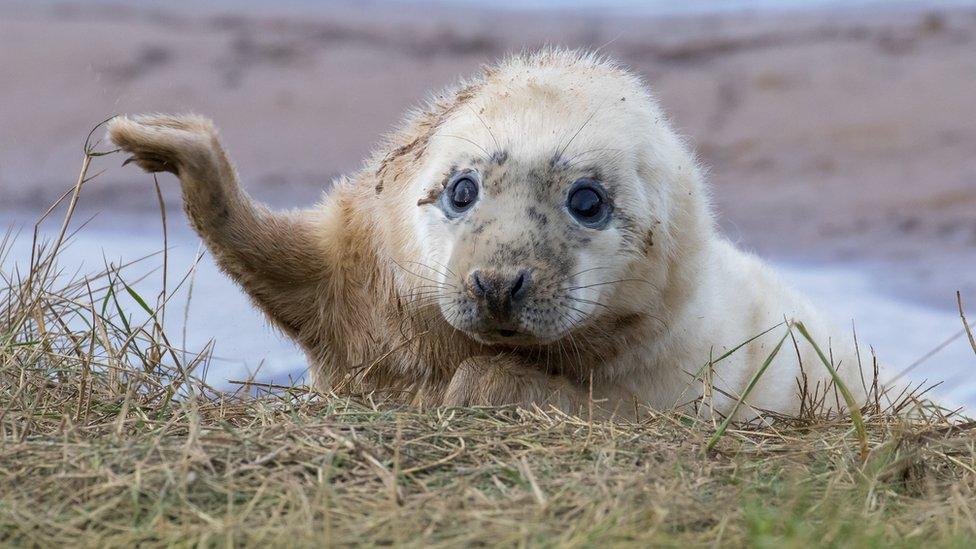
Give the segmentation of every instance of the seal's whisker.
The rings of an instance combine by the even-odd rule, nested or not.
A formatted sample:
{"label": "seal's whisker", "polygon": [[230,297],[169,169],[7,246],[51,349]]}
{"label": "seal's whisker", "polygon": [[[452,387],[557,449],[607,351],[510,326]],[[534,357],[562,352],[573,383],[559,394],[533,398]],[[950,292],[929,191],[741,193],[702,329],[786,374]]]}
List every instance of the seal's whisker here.
{"label": "seal's whisker", "polygon": [[644,279],[638,278],[623,278],[625,279],[620,279],[609,281],[580,286],[577,286],[565,288],[565,291],[570,291],[589,288],[606,285],[622,283],[623,282],[642,282],[649,285],[654,286],[651,282]]}
{"label": "seal's whisker", "polygon": [[420,285],[413,287],[411,291],[404,295],[412,295],[419,292],[423,292],[433,290],[441,291],[446,293],[445,290],[451,290],[446,286],[442,285],[428,284]]}
{"label": "seal's whisker", "polygon": [[435,302],[449,295],[449,294],[440,289],[430,289],[411,292],[398,296],[399,302],[408,306],[418,304],[425,300],[430,300],[431,302]]}
{"label": "seal's whisker", "polygon": [[[559,320],[560,324],[560,330],[564,332],[570,332],[573,328],[573,324],[571,320],[565,312],[560,310],[559,312],[560,316]],[[568,358],[563,355],[566,353],[565,346],[565,338],[559,338],[556,342],[557,357],[561,363]]]}
{"label": "seal's whisker", "polygon": [[434,290],[415,293],[412,293],[402,297],[400,300],[406,304],[414,304],[420,302],[418,301],[428,299],[434,301],[447,296],[444,293]]}
{"label": "seal's whisker", "polygon": [[572,346],[576,355],[577,363],[577,371],[580,375],[585,369],[582,354],[579,347],[576,336],[575,331],[571,330],[567,334],[570,345]]}
{"label": "seal's whisker", "polygon": [[557,157],[561,157],[572,143],[592,120],[601,109],[606,102],[605,99],[599,106],[592,111],[592,112],[563,147],[558,151]]}
{"label": "seal's whisker", "polygon": [[559,296],[572,301],[579,302],[589,304],[602,307],[608,310],[608,311],[612,311],[612,308],[605,304],[597,301],[580,298],[576,297],[567,294]]}
{"label": "seal's whisker", "polygon": [[576,312],[582,315],[576,319],[576,326],[580,326],[589,315],[585,312],[577,308],[570,305],[565,305],[565,308]]}
{"label": "seal's whisker", "polygon": [[[407,261],[404,263],[416,265],[427,269],[445,277],[446,278],[450,278],[448,274],[452,275],[457,278],[461,278],[454,273],[447,268],[447,273],[443,271],[437,269],[427,264],[417,261]],[[444,265],[437,263],[442,266]]]}
{"label": "seal's whisker", "polygon": [[618,148],[608,147],[601,147],[585,150],[580,152],[567,159],[567,162],[571,162],[575,159],[586,154],[595,153],[595,152],[612,151],[618,153],[624,152],[623,150]]}
{"label": "seal's whisker", "polygon": [[602,266],[597,266],[599,267],[594,267],[575,272],[562,278],[554,282],[549,286],[558,285],[567,280],[586,273],[598,270],[610,269],[610,267]]}
{"label": "seal's whisker", "polygon": [[492,140],[496,148],[496,151],[500,151],[502,150],[495,136],[486,122],[481,115],[472,108],[469,104],[464,105],[476,116],[488,133]]}
{"label": "seal's whisker", "polygon": [[435,260],[431,259],[433,262],[442,267],[451,275],[459,279],[463,277],[458,276],[453,270],[452,270],[447,266]]}
{"label": "seal's whisker", "polygon": [[448,134],[439,134],[435,137],[448,137],[457,139],[468,142],[478,148],[482,152],[484,160],[490,160],[491,156],[489,152],[483,147],[471,139],[461,136],[454,135]]}
{"label": "seal's whisker", "polygon": [[422,296],[411,300],[407,300],[403,302],[404,306],[409,307],[425,307],[434,305],[439,303],[439,296]]}
{"label": "seal's whisker", "polygon": [[445,286],[456,290],[458,286],[446,282],[442,282],[416,273],[406,268],[401,265],[395,260],[391,259],[390,261],[395,265],[404,271],[408,273],[421,279],[426,280],[432,282],[436,284],[441,284]]}
{"label": "seal's whisker", "polygon": [[608,162],[614,162],[620,159],[623,155],[625,151],[613,148],[596,148],[594,149],[590,149],[576,154],[566,161],[568,166],[573,167],[577,165],[583,161],[585,155],[593,154],[598,152],[611,151],[614,153],[609,155],[604,159]]}
{"label": "seal's whisker", "polygon": [[596,323],[591,323],[587,324],[586,321],[592,316],[577,308],[570,305],[564,305],[564,308],[570,310],[575,311],[579,316],[574,319],[574,323],[572,327],[575,329],[581,327],[589,333],[595,333],[608,339],[612,339],[614,335],[612,332]]}

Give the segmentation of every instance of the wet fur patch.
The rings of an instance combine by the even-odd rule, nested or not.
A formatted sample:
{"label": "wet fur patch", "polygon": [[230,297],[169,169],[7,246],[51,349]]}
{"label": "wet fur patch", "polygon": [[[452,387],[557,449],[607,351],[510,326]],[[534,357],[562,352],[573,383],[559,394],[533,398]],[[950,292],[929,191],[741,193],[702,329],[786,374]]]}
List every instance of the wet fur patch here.
{"label": "wet fur patch", "polygon": [[418,200],[417,206],[422,206],[430,204],[436,203],[443,189],[436,188],[432,188],[425,196]]}
{"label": "wet fur patch", "polygon": [[381,194],[392,172],[392,181],[398,181],[402,175],[412,167],[420,163],[425,155],[431,139],[438,129],[451,114],[470,101],[481,87],[481,84],[472,84],[463,87],[456,91],[448,101],[442,101],[430,106],[432,111],[424,113],[417,118],[413,124],[407,123],[406,127],[414,126],[414,135],[406,135],[404,130],[391,139],[398,141],[405,141],[380,159],[379,166],[376,171],[376,183],[374,189],[377,195]]}
{"label": "wet fur patch", "polygon": [[649,255],[654,245],[654,233],[653,229],[649,229],[646,233],[644,241],[644,254]]}

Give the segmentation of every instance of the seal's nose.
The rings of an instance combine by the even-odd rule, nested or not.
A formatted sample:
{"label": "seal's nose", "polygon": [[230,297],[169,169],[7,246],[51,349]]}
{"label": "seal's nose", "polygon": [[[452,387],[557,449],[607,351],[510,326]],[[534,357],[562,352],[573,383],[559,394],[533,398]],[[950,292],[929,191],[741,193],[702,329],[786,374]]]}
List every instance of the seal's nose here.
{"label": "seal's nose", "polygon": [[511,314],[512,310],[525,298],[531,286],[531,272],[527,269],[522,269],[513,274],[508,275],[493,271],[487,271],[474,270],[469,277],[469,289],[473,296],[483,303],[488,311],[490,316],[499,320],[507,319]]}

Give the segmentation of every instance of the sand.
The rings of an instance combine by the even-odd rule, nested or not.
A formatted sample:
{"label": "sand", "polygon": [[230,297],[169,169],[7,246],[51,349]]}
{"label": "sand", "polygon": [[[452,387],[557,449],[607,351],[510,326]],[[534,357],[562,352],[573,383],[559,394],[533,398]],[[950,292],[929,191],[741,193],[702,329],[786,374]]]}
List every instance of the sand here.
{"label": "sand", "polygon": [[[614,56],[644,75],[679,129],[696,148],[709,171],[722,227],[733,240],[763,255],[801,264],[848,263],[870,268],[878,284],[908,297],[945,308],[954,303],[956,288],[976,301],[976,10],[837,12],[703,16],[686,18],[602,17],[535,12],[517,13],[431,7],[395,10],[340,4],[302,16],[289,12],[206,13],[121,6],[84,7],[0,1],[0,210],[39,212],[74,182],[85,136],[94,124],[114,114],[150,111],[199,112],[215,118],[250,192],[278,206],[299,206],[315,200],[336,174],[355,170],[376,141],[397,122],[403,111],[455,79],[504,54],[549,43],[596,48]],[[92,211],[147,211],[156,207],[150,176],[120,166],[122,157],[99,158],[95,168],[107,170],[87,188],[81,206]],[[175,181],[161,178],[175,207]]]}

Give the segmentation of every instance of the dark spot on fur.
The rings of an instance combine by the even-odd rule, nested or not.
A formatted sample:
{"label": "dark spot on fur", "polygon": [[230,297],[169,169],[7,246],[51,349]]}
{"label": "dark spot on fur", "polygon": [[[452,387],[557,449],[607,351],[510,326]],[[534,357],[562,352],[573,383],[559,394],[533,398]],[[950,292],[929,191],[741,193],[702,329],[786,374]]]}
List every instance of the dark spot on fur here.
{"label": "dark spot on fur", "polygon": [[427,195],[418,200],[417,205],[420,206],[435,203],[440,195],[441,190],[435,187],[430,189]]}
{"label": "dark spot on fur", "polygon": [[654,238],[653,229],[649,229],[645,235],[644,244],[644,251],[645,255],[650,255],[651,249],[654,245],[653,236]]}
{"label": "dark spot on fur", "polygon": [[223,224],[229,217],[229,210],[227,205],[227,201],[223,192],[219,187],[212,188],[208,198],[209,206],[207,214],[210,218],[211,225],[216,227]]}
{"label": "dark spot on fur", "polygon": [[627,330],[639,326],[644,320],[644,315],[637,313],[630,314],[618,317],[613,320],[612,332]]}
{"label": "dark spot on fur", "polygon": [[612,222],[617,229],[621,232],[621,235],[631,250],[638,251],[642,251],[646,234],[631,215],[620,211],[614,208],[613,211],[613,218]]}
{"label": "dark spot on fur", "polygon": [[558,275],[563,275],[569,272],[570,266],[568,246],[565,242],[560,242],[558,250],[554,248],[551,241],[543,241],[533,238],[531,245],[533,250],[535,259],[542,264],[546,266],[548,270]]}
{"label": "dark spot on fur", "polygon": [[551,177],[548,169],[537,168],[531,170],[526,174],[525,179],[527,185],[534,193],[535,199],[541,203],[548,203],[551,199],[549,194],[553,186],[558,183],[558,179]]}
{"label": "dark spot on fur", "polygon": [[489,245],[493,245],[497,247],[491,257],[491,263],[498,265],[507,265],[520,264],[525,262],[530,258],[529,248],[531,244],[528,247],[524,246],[504,245],[500,246],[496,243],[489,243]]}
{"label": "dark spot on fur", "polygon": [[479,222],[471,231],[472,234],[477,235],[481,234],[488,227],[494,222],[491,219]]}
{"label": "dark spot on fur", "polygon": [[447,110],[452,110],[465,103],[470,100],[481,87],[479,84],[471,84],[460,89],[454,96],[455,104]]}
{"label": "dark spot on fur", "polygon": [[377,173],[379,177],[377,184],[375,188],[376,194],[380,194],[384,187],[384,177],[390,168],[392,163],[418,148],[425,149],[429,140],[430,132],[428,132],[398,147],[389,153],[382,161]]}
{"label": "dark spot on fur", "polygon": [[502,151],[498,151],[492,154],[491,159],[492,162],[497,165],[501,165],[508,161],[508,152],[504,150]]}
{"label": "dark spot on fur", "polygon": [[534,206],[530,206],[527,210],[527,215],[535,224],[541,228],[548,224],[549,221],[548,216],[541,212]]}

